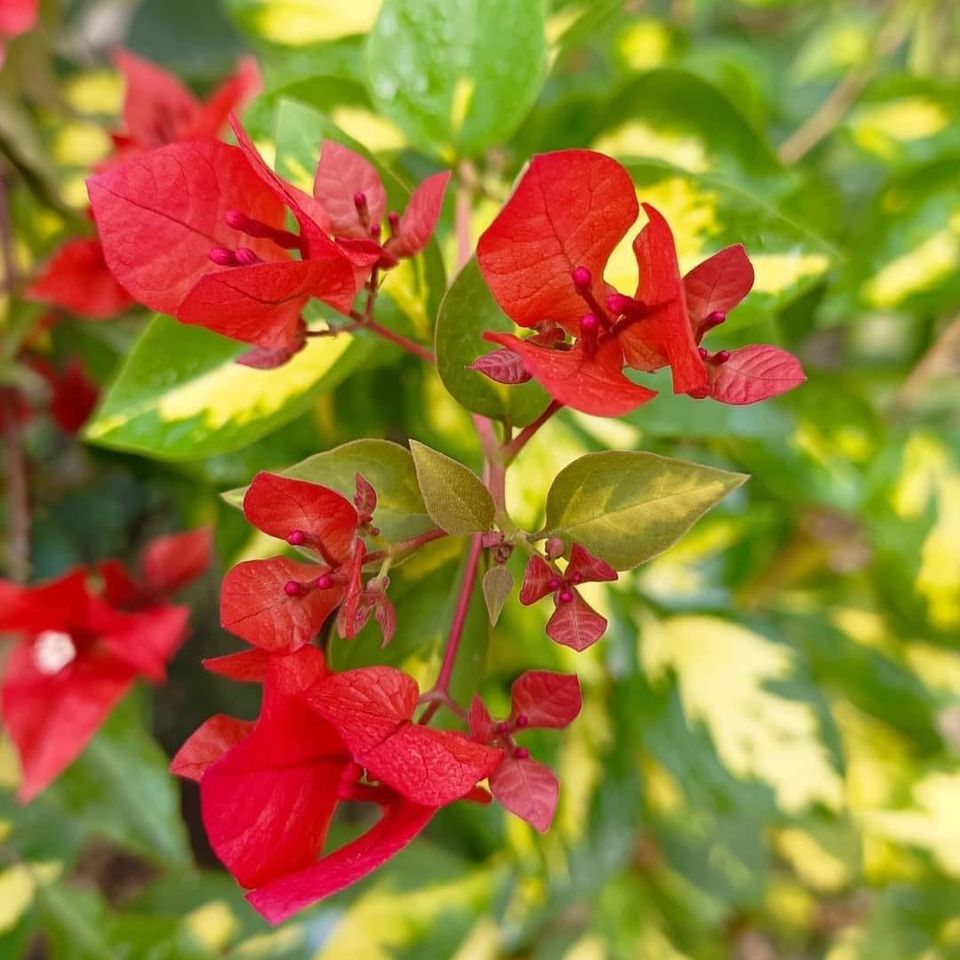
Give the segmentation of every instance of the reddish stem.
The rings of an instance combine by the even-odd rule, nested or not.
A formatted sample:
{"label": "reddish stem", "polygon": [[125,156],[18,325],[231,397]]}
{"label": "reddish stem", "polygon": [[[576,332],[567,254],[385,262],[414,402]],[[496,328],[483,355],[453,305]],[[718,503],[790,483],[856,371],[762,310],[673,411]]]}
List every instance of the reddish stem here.
{"label": "reddish stem", "polygon": [[[394,555],[412,552],[419,549],[426,544],[433,541],[447,536],[446,531],[436,528],[414,537],[394,544],[389,553]],[[365,555],[364,564],[382,561],[389,552],[385,550],[380,550]]]}
{"label": "reddish stem", "polygon": [[430,349],[415,342],[379,324],[371,318],[364,322],[362,326],[383,338],[392,342],[408,352],[429,363],[436,363],[435,354]]}
{"label": "reddish stem", "polygon": [[[429,694],[441,693],[449,696],[449,686],[463,633],[476,580],[482,551],[481,534],[474,534],[472,540],[452,622],[449,633],[443,659],[437,679]],[[431,701],[420,720],[420,724],[426,724],[438,710],[442,701],[431,697]]]}
{"label": "reddish stem", "polygon": [[516,457],[523,448],[542,426],[565,405],[557,401],[552,401],[537,418],[521,430],[513,440],[503,446],[502,450],[504,463],[508,466]]}

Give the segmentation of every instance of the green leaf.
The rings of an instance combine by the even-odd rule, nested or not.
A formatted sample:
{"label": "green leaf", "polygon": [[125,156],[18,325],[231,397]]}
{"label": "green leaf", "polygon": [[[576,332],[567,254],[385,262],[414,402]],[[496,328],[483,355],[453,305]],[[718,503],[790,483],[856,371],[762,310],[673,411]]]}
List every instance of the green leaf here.
{"label": "green leaf", "polygon": [[138,849],[155,859],[180,866],[190,865],[192,859],[180,814],[179,793],[175,782],[168,772],[168,758],[145,730],[138,697],[134,695],[125,699],[114,711],[86,749],[49,791],[50,798],[60,807],[60,815],[78,821],[87,829],[95,830]]}
{"label": "green leaf", "polygon": [[[314,455],[284,470],[279,474],[330,487],[351,500],[355,491],[355,474],[360,473],[377,491],[377,507],[373,516],[385,539],[395,542],[410,538],[431,528],[433,524],[421,495],[413,459],[409,451],[398,444],[381,439],[360,439]],[[247,487],[242,487],[223,493],[224,499],[233,506],[241,507]]]}
{"label": "green leaf", "polygon": [[491,625],[495,626],[506,603],[513,589],[514,579],[512,574],[506,565],[496,564],[489,569],[483,577],[482,586],[483,594],[490,620]]}
{"label": "green leaf", "polygon": [[533,420],[549,403],[549,397],[535,381],[513,386],[502,385],[466,367],[496,347],[482,339],[483,331],[514,332],[516,328],[496,303],[481,275],[475,259],[471,259],[454,281],[441,304],[436,329],[437,368],[440,377],[450,394],[468,410],[518,426],[524,426]]}
{"label": "green leaf", "polygon": [[464,535],[489,529],[493,523],[495,506],[489,491],[479,478],[464,465],[421,443],[411,440],[410,444],[419,484],[427,510],[436,524],[451,535]]}
{"label": "green leaf", "polygon": [[600,452],[586,455],[569,465],[557,475],[548,493],[546,511],[546,532],[582,545],[618,569],[625,570],[647,561],[666,550],[690,529],[694,522],[728,494],[745,482],[748,476],[643,452]]}
{"label": "green leaf", "polygon": [[221,337],[202,328],[183,325],[169,317],[157,315],[143,333],[104,396],[92,421],[86,426],[85,439],[98,445],[138,453],[158,459],[182,460],[199,459],[241,448],[307,411],[319,395],[333,388],[369,359],[378,345],[371,339],[355,339],[345,336],[311,342],[286,365],[273,370],[257,370],[234,363],[250,347]]}
{"label": "green leaf", "polygon": [[368,42],[368,74],[373,97],[383,113],[404,129],[415,146],[430,154],[474,156],[503,141],[517,128],[535,101],[546,76],[546,44],[543,5],[537,0],[465,0],[455,3],[438,0],[386,0]]}

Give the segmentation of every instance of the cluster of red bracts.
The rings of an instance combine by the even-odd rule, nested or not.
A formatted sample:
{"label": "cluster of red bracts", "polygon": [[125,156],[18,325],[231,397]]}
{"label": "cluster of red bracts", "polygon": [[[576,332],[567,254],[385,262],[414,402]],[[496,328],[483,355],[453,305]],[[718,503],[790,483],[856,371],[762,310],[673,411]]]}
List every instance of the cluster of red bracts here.
{"label": "cluster of red bracts", "polygon": [[656,393],[624,376],[624,367],[648,373],[670,366],[675,392],[732,404],[749,404],[796,388],[805,378],[797,358],[773,346],[757,345],[711,354],[698,346],[707,331],[724,322],[727,314],[750,292],[754,277],[752,266],[740,244],[723,249],[681,278],[673,235],[664,217],[649,204],[642,204],[648,220],[632,245],[639,267],[639,284],[633,297],[622,295],[603,281],[607,260],[640,213],[635,191],[627,171],[615,160],[590,150],[566,150],[534,157],[505,207],[480,239],[477,252],[479,268],[501,308],[517,325],[538,331],[527,339],[490,331],[484,337],[502,348],[478,359],[471,368],[508,385],[535,378],[557,402],[588,414],[619,417],[653,398]]}
{"label": "cluster of red bracts", "polygon": [[[260,473],[244,497],[244,514],[255,527],[308,554],[310,563],[282,557],[240,563],[226,576],[221,596],[222,625],[251,644],[251,649],[204,662],[209,670],[235,680],[263,684],[261,715],[253,722],[220,715],[205,722],[179,751],[170,769],[200,783],[202,817],[213,849],[240,884],[249,889],[248,899],[270,922],[279,922],[300,909],[359,880],[397,853],[421,832],[440,808],[462,798],[486,804],[492,796],[542,831],[550,824],[558,795],[556,777],[515,743],[514,734],[526,728],[566,726],[581,709],[577,678],[543,672],[527,673],[514,684],[511,716],[495,724],[478,698],[470,711],[469,734],[431,729],[414,718],[423,701],[416,682],[401,671],[381,665],[332,674],[320,649],[311,642],[335,613],[338,634],[349,639],[374,615],[388,641],[394,620],[384,575],[364,580],[365,535],[375,536],[376,491],[358,474],[353,503],[329,488],[293,478]],[[374,805],[380,817],[360,838],[321,857],[329,825],[338,805],[348,802]]]}
{"label": "cluster of red bracts", "polygon": [[[283,180],[266,164],[239,123],[230,118],[238,147],[210,139],[195,139],[158,148],[95,176],[87,184],[107,263],[114,276],[136,300],[150,308],[254,346],[241,362],[260,367],[281,365],[304,346],[306,329],[301,312],[312,297],[351,317],[355,298],[380,272],[423,250],[439,217],[449,173],[430,176],[413,193],[404,214],[386,213],[386,192],[377,171],[365,158],[333,141],[322,143],[312,196]],[[287,230],[287,213],[293,216],[299,232]]]}
{"label": "cluster of red bracts", "polygon": [[[79,568],[51,582],[29,588],[0,580],[0,635],[10,635],[16,640],[5,661],[1,688],[3,724],[18,753],[22,773],[18,796],[26,803],[49,785],[81,752],[103,722],[140,675],[157,684],[164,679],[166,664],[184,640],[189,609],[167,602],[174,592],[201,574],[210,561],[211,537],[207,530],[156,538],[142,554],[140,576],[134,579],[118,561],[107,561],[94,570]],[[91,590],[91,581],[98,581],[99,589]]]}

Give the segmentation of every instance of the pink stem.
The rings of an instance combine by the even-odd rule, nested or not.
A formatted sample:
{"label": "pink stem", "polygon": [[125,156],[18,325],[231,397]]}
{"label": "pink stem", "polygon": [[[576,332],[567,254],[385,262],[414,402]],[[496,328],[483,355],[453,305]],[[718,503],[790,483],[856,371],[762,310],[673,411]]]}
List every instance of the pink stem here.
{"label": "pink stem", "polygon": [[[404,541],[394,544],[391,551],[392,554],[413,552],[428,543],[447,536],[444,530],[437,528]],[[383,560],[388,552],[384,550],[379,550],[366,555],[364,559],[365,565]]]}
{"label": "pink stem", "polygon": [[[472,540],[455,610],[448,637],[443,659],[437,679],[429,694],[439,693],[449,695],[449,686],[463,633],[477,576],[482,549],[481,534],[474,534]],[[432,699],[420,720],[421,725],[427,723],[437,711],[442,703],[440,699]]]}

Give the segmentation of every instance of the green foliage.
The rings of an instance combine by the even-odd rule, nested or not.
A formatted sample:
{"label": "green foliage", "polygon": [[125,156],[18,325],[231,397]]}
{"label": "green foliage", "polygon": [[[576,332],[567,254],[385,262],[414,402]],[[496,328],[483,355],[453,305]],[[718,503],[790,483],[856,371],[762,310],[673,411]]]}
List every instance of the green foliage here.
{"label": "green foliage", "polygon": [[451,535],[457,536],[489,530],[493,522],[495,510],[494,502],[487,488],[475,474],[462,464],[415,440],[411,440],[410,445],[418,481],[427,511],[437,525]]}

